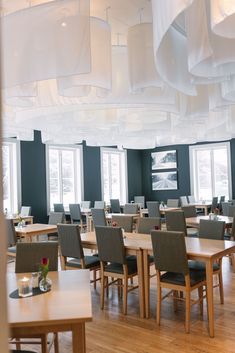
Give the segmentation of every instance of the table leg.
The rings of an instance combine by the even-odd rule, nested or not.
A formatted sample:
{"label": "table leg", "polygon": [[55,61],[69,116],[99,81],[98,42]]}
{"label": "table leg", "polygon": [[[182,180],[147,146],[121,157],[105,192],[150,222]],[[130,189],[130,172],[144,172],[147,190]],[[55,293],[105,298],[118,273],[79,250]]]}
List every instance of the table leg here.
{"label": "table leg", "polygon": [[150,317],[150,280],[149,265],[148,256],[148,252],[149,251],[145,250],[143,252],[143,267],[144,279],[144,283],[145,309],[145,317],[148,318]]}
{"label": "table leg", "polygon": [[209,260],[206,264],[206,270],[207,290],[207,298],[208,304],[207,302],[208,308],[208,315],[209,333],[210,337],[214,337],[214,312],[213,293],[213,264],[212,260]]}
{"label": "table leg", "polygon": [[145,311],[144,292],[144,287],[143,268],[143,254],[142,250],[139,249],[137,252],[137,260],[138,276],[139,294],[139,299],[140,313],[140,317],[143,318],[145,317]]}
{"label": "table leg", "polygon": [[208,214],[208,208],[209,207],[205,206],[204,211],[205,216],[209,215]]}
{"label": "table leg", "polygon": [[79,324],[74,324],[72,328],[72,337],[73,353],[84,353],[86,352],[85,337],[85,323],[81,323]]}

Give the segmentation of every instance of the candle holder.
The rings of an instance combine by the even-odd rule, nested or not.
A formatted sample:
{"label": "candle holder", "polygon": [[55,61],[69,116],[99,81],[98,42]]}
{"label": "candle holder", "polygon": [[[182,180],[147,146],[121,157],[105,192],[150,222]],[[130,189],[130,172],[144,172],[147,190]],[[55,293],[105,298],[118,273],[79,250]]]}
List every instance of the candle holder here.
{"label": "candle holder", "polygon": [[31,281],[32,280],[27,277],[23,277],[22,279],[19,279],[18,284],[18,295],[21,297],[26,297],[31,296],[33,295]]}

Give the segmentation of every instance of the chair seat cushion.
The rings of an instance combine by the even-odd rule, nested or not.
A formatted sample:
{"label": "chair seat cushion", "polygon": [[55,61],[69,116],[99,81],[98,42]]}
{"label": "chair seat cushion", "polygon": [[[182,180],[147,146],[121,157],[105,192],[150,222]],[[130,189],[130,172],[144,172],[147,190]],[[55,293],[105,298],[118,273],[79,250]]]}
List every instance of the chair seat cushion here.
{"label": "chair seat cushion", "polygon": [[[100,261],[98,256],[84,256],[85,266],[85,268],[89,269],[94,267],[98,267],[100,265]],[[69,266],[80,268],[81,268],[81,263],[80,259],[74,258],[66,262],[66,265]]]}
{"label": "chair seat cushion", "polygon": [[[190,269],[196,270],[205,271],[206,268],[205,263],[198,261],[189,261],[188,264]],[[220,267],[218,263],[213,263],[213,271],[216,271],[220,269]]]}
{"label": "chair seat cushion", "polygon": [[[185,286],[185,278],[183,274],[170,272],[167,272],[162,275],[161,276],[161,282],[169,283],[178,285],[182,285]],[[206,271],[194,270],[190,269],[190,285],[193,286],[200,282],[205,280],[206,277],[205,272]]]}
{"label": "chair seat cushion", "polygon": [[13,247],[8,247],[7,251],[10,253],[16,253],[16,246],[11,246]]}
{"label": "chair seat cushion", "polygon": [[[115,263],[111,263],[107,265],[106,265],[104,270],[107,272],[111,272],[116,273],[123,274],[123,265],[121,264]],[[136,258],[135,260],[132,256],[128,256],[130,257],[127,257],[127,261],[128,273],[129,275],[137,273],[137,263]]]}

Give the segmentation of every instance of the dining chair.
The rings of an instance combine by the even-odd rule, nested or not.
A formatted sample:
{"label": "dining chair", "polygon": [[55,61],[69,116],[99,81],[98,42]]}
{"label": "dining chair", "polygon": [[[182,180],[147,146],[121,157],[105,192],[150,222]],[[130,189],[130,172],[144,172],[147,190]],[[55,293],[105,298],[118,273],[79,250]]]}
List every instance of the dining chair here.
{"label": "dining chair", "polygon": [[145,208],[145,196],[134,196],[134,203],[139,205],[140,208]]}
{"label": "dining chair", "polygon": [[179,207],[179,200],[177,199],[167,199],[167,207],[171,207],[169,208],[174,207]]}
{"label": "dining chair", "polygon": [[[16,254],[15,271],[16,273],[37,272],[39,271],[39,266],[41,262],[41,259],[45,257],[49,259],[49,271],[58,271],[58,243],[54,242],[43,242],[25,243],[21,243],[17,243],[16,248]],[[30,336],[25,333],[20,339],[20,341],[16,340],[15,342],[11,340],[10,342],[11,344],[15,343],[19,349],[20,345],[25,343],[21,339],[35,338],[39,338],[41,341],[34,340],[29,342],[28,339],[26,343],[35,344],[41,344],[42,348],[42,353],[48,353],[48,349],[47,346],[48,342],[47,338],[47,334],[43,334]],[[58,334],[53,332],[54,349],[55,353],[59,353],[58,340]],[[53,345],[50,341],[49,346]]]}
{"label": "dining chair", "polygon": [[[57,225],[59,223],[64,223],[65,221],[65,216],[64,212],[50,212],[48,222],[48,224],[53,225]],[[47,235],[48,239],[53,240],[58,240],[58,234],[56,231],[55,233],[51,233]]]}
{"label": "dining chair", "polygon": [[212,204],[211,211],[214,212],[215,208],[218,208],[218,197],[213,197],[212,200]]}
{"label": "dining chair", "polygon": [[54,205],[54,212],[61,212],[65,213],[64,207],[62,203],[54,203],[53,207]]}
{"label": "dining chair", "polygon": [[156,217],[160,218],[161,216],[159,206],[159,202],[157,201],[147,201],[146,205],[147,203],[148,215],[150,217]]}
{"label": "dining chair", "polygon": [[94,227],[95,226],[107,226],[106,217],[105,218],[105,213],[104,209],[100,209],[92,208],[91,210],[93,222]]}
{"label": "dining chair", "polygon": [[91,203],[91,201],[81,201],[81,208],[84,209],[90,209]]}
{"label": "dining chair", "polygon": [[183,210],[185,218],[196,217],[197,217],[197,214],[195,206],[191,205],[186,205],[188,206],[182,206],[181,209]]}
{"label": "dining chair", "polygon": [[187,196],[180,196],[180,203],[181,207],[184,206],[188,205],[188,201]]}
{"label": "dining chair", "polygon": [[111,212],[114,213],[121,213],[120,203],[119,199],[110,199]]}
{"label": "dining chair", "polygon": [[16,248],[17,238],[13,221],[12,219],[5,219],[6,228],[7,234],[7,256],[15,258],[16,256]]}
{"label": "dining chair", "polygon": [[222,203],[225,202],[225,196],[220,196],[219,204],[218,204],[220,212],[222,211]]}
{"label": "dining chair", "polygon": [[235,217],[235,205],[229,205],[228,208],[228,217]]}
{"label": "dining chair", "polygon": [[88,269],[93,272],[93,279],[90,283],[94,283],[94,289],[96,289],[96,282],[101,278],[97,278],[96,274],[100,269],[100,264],[99,257],[95,255],[84,255],[81,239],[79,226],[75,224],[58,224],[58,230],[60,250],[61,268],[62,270],[73,269]]}
{"label": "dining chair", "polygon": [[[123,314],[126,315],[127,313],[127,300],[128,292],[139,287],[128,283],[128,279],[133,279],[134,276],[137,276],[137,262],[135,256],[126,256],[122,231],[120,227],[101,227],[97,226],[99,227],[95,227],[98,251],[100,260],[101,272],[101,289],[100,306],[102,310],[104,307],[104,292],[109,286],[113,284],[117,284],[119,289],[119,295],[121,294],[120,289],[121,287],[123,290]],[[109,278],[112,278],[111,282],[109,282]]]}
{"label": "dining chair", "polygon": [[222,202],[221,205],[222,212],[223,216],[228,216],[229,212],[229,206],[232,206],[232,202],[231,201],[229,202]]}
{"label": "dining chair", "polygon": [[195,204],[196,203],[195,196],[193,195],[188,195],[187,199],[188,197],[188,203],[191,204]]}
{"label": "dining chair", "polygon": [[97,209],[104,209],[105,207],[105,202],[103,201],[95,201],[94,204],[94,208]]}
{"label": "dining chair", "polygon": [[[214,220],[205,220],[201,219],[200,221],[199,230],[199,238],[210,239],[219,240],[224,240],[225,223],[226,222]],[[213,264],[213,273],[214,275],[218,275],[218,280],[219,284],[218,285],[214,285],[214,287],[219,287],[220,295],[220,301],[222,305],[224,302],[223,277],[222,279],[222,257],[221,259]],[[205,270],[205,263],[197,261],[190,261],[189,264],[190,269],[199,270]]]}
{"label": "dining chair", "polygon": [[31,214],[31,206],[22,206],[20,211],[20,215],[23,216],[30,216]]}
{"label": "dining chair", "polygon": [[141,217],[139,220],[139,222],[137,232],[139,233],[146,234],[150,234],[151,230],[161,229],[161,218],[159,217]]}
{"label": "dining chair", "polygon": [[132,232],[133,230],[133,216],[119,215],[112,215],[112,224],[115,222],[117,227],[121,227],[126,232]]}
{"label": "dining chair", "polygon": [[138,204],[130,203],[128,203],[124,205],[123,213],[126,214],[137,214],[138,212]]}
{"label": "dining chair", "polygon": [[70,212],[71,223],[75,223],[80,224],[82,223],[81,211],[80,204],[69,204],[69,208]]}
{"label": "dining chair", "polygon": [[[156,309],[157,324],[160,325],[161,311],[161,302],[173,292],[174,305],[175,311],[177,308],[177,299],[185,300],[186,304],[185,321],[185,329],[186,333],[190,333],[190,309],[191,305],[200,302],[200,312],[203,313],[203,286],[206,286],[206,275],[204,270],[198,271],[189,268],[184,237],[184,232],[152,231],[151,236],[155,267],[157,272],[157,311]],[[197,288],[198,292],[199,300],[191,299],[191,292]],[[185,299],[182,297],[178,299],[178,292],[185,292]],[[168,289],[171,291],[163,296],[162,295],[162,289]]]}
{"label": "dining chair", "polygon": [[168,211],[165,216],[166,218],[166,229],[169,231],[174,231],[183,232],[185,235],[186,236],[196,237],[198,234],[198,230],[194,228],[187,228],[185,218],[184,211],[180,210],[175,210],[177,211]]}

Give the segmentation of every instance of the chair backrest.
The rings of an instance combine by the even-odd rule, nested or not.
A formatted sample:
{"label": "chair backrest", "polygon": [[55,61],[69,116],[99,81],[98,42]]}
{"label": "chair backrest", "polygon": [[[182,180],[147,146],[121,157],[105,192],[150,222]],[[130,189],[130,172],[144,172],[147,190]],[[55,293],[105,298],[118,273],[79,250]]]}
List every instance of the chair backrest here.
{"label": "chair backrest", "polygon": [[123,228],[125,232],[132,232],[133,230],[133,218],[132,216],[118,215],[113,215],[112,218],[112,222],[116,222],[117,223],[117,227],[119,227]]}
{"label": "chair backrest", "polygon": [[14,246],[16,243],[17,239],[15,230],[13,220],[11,219],[7,219],[5,220],[6,222],[7,238],[8,247]]}
{"label": "chair backrest", "polygon": [[179,205],[179,200],[177,199],[168,199],[167,202],[167,207],[178,207]]}
{"label": "chair backrest", "polygon": [[224,216],[228,216],[229,212],[229,206],[232,206],[232,202],[231,201],[229,202],[223,202],[221,203],[222,213]]}
{"label": "chair backrest", "polygon": [[218,197],[213,197],[212,200],[212,211],[214,211],[214,209],[218,207]]}
{"label": "chair backrest", "polygon": [[114,213],[121,213],[120,204],[120,203],[119,199],[110,199],[111,212]]}
{"label": "chair backrest", "polygon": [[65,212],[64,207],[62,203],[54,203],[54,212],[63,212],[64,213]]}
{"label": "chair backrest", "polygon": [[90,209],[91,203],[91,201],[81,201],[81,208],[84,209]]}
{"label": "chair backrest", "polygon": [[94,204],[94,208],[97,209],[104,209],[105,207],[105,202],[103,201],[95,201]]}
{"label": "chair backrest", "polygon": [[228,208],[228,217],[235,217],[235,205],[229,205]]}
{"label": "chair backrest", "polygon": [[31,214],[31,206],[22,206],[20,211],[20,215],[23,216],[30,216]]}
{"label": "chair backrest", "polygon": [[138,212],[138,204],[133,204],[135,203],[131,204],[132,203],[128,204],[130,203],[124,205],[123,213],[126,214],[137,214]]}
{"label": "chair backrest", "polygon": [[16,248],[16,254],[15,271],[16,273],[33,272],[39,272],[39,266],[41,262],[42,258],[49,258],[49,271],[58,271],[58,242],[39,242],[25,243],[21,243],[17,243]]}
{"label": "chair backrest", "polygon": [[225,196],[220,196],[219,204],[220,202],[220,204],[225,201]]}
{"label": "chair backrest", "polygon": [[105,218],[105,213],[104,209],[100,209],[92,208],[91,210],[93,221],[94,226],[107,226],[106,217]]}
{"label": "chair backrest", "polygon": [[189,195],[188,198],[188,203],[191,204],[195,204],[196,200],[195,201],[195,196],[193,195]]}
{"label": "chair backrest", "polygon": [[189,206],[184,206],[180,208],[184,211],[184,214],[185,218],[194,217],[198,216],[197,215],[195,206],[191,205],[187,205]]}
{"label": "chair backrest", "polygon": [[65,219],[65,214],[62,212],[51,212],[49,215],[49,217],[48,224],[55,225],[57,225],[59,223],[63,223]]}
{"label": "chair backrest", "polygon": [[79,226],[75,224],[58,224],[58,236],[60,247],[61,255],[67,257],[77,258],[80,259],[84,258],[84,254],[82,245],[81,240]]}
{"label": "chair backrest", "polygon": [[224,239],[225,223],[225,222],[217,220],[202,220],[201,218],[199,228],[199,238],[213,239],[222,240]]}
{"label": "chair backrest", "polygon": [[125,264],[126,260],[124,244],[123,240],[122,231],[120,227],[101,227],[97,226],[99,227],[95,227],[97,243],[98,251],[100,260],[106,262],[116,263],[121,264]]}
{"label": "chair backrest", "polygon": [[158,229],[159,231],[161,228],[161,218],[159,217],[141,217],[139,220],[138,229],[138,233],[149,234],[150,234],[151,231],[154,230]]}
{"label": "chair backrest", "polygon": [[188,205],[188,201],[187,196],[180,196],[180,203],[181,207],[184,206]]}
{"label": "chair backrest", "polygon": [[152,243],[154,259],[156,269],[160,271],[169,271],[175,273],[180,273],[186,276],[189,272],[185,241],[184,237],[184,233],[180,232],[158,231],[152,231],[151,234]]}
{"label": "chair backrest", "polygon": [[72,224],[74,222],[79,222],[81,219],[81,213],[80,204],[69,204],[70,216]]}
{"label": "chair backrest", "polygon": [[141,208],[145,208],[145,196],[134,196],[134,203],[138,204],[140,207]]}
{"label": "chair backrest", "polygon": [[170,231],[183,232],[186,237],[187,235],[186,224],[185,219],[184,212],[180,210],[176,211],[172,211],[166,212],[165,216],[166,218],[166,225],[167,231]]}
{"label": "chair backrest", "polygon": [[161,217],[159,207],[159,202],[155,201],[149,201],[147,202],[148,216],[151,217],[159,217],[159,218]]}

